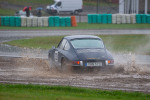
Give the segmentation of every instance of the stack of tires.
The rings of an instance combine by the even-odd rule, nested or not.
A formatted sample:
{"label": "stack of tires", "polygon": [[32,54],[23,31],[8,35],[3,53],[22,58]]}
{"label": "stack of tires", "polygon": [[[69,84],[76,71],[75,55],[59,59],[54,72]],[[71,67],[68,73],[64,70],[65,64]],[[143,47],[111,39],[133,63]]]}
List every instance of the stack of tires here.
{"label": "stack of tires", "polygon": [[147,23],[150,24],[150,15],[147,15]]}
{"label": "stack of tires", "polygon": [[66,20],[66,25],[67,27],[71,27],[71,17],[67,17],[65,18]]}
{"label": "stack of tires", "polygon": [[136,24],[136,23],[140,24],[144,23],[142,24],[150,23],[150,15],[144,14],[88,14],[88,23],[90,24],[94,23],[107,24],[112,24],[110,23],[115,24]]}
{"label": "stack of tires", "polygon": [[99,23],[100,24],[111,24],[112,22],[112,14],[88,14],[88,23],[90,24],[94,23],[93,24]]}

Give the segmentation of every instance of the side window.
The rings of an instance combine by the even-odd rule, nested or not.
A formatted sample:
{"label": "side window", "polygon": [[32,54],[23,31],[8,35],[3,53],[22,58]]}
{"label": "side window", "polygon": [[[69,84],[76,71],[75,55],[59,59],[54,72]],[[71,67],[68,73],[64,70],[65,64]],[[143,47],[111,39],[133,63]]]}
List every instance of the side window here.
{"label": "side window", "polygon": [[70,49],[70,45],[69,44],[67,40],[64,48],[64,50],[69,50]]}
{"label": "side window", "polygon": [[65,39],[63,39],[60,44],[58,48],[63,49],[64,49],[64,47],[66,43],[67,40]]}
{"label": "side window", "polygon": [[62,2],[60,1],[58,2],[57,2],[56,6],[59,6],[57,7],[61,6]]}

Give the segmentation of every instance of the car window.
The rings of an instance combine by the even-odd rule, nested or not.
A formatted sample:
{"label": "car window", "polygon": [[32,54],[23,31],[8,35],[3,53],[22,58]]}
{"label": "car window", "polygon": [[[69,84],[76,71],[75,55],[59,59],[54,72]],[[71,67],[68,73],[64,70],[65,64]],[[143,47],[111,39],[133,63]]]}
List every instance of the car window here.
{"label": "car window", "polygon": [[67,40],[64,48],[64,50],[69,50],[70,49],[70,45],[69,44]]}
{"label": "car window", "polygon": [[60,44],[58,48],[63,49],[64,49],[64,47],[66,43],[67,40],[65,39],[63,39]]}
{"label": "car window", "polygon": [[62,2],[60,1],[58,2],[57,2],[56,6],[61,6]]}
{"label": "car window", "polygon": [[73,39],[75,40],[71,40],[71,44],[72,44],[74,48],[104,48],[104,46],[103,42],[99,39]]}

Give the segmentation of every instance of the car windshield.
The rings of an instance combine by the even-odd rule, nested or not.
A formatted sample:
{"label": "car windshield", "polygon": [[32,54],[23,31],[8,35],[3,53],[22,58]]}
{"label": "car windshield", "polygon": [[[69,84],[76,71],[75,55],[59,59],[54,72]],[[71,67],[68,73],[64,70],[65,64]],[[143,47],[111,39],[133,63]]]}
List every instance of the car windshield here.
{"label": "car windshield", "polygon": [[104,48],[104,46],[103,42],[99,39],[74,39],[70,41],[72,42],[70,43],[74,46],[73,47],[77,49],[78,48]]}

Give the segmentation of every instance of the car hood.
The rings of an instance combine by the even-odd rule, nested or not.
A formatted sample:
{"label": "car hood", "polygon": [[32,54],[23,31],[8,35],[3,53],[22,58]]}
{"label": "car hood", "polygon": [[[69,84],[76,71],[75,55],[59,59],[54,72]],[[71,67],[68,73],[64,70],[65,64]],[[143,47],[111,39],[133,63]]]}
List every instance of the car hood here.
{"label": "car hood", "polygon": [[79,60],[84,60],[82,61],[87,60],[106,60],[108,58],[106,53],[105,49],[77,49],[76,51],[77,57],[78,55]]}

